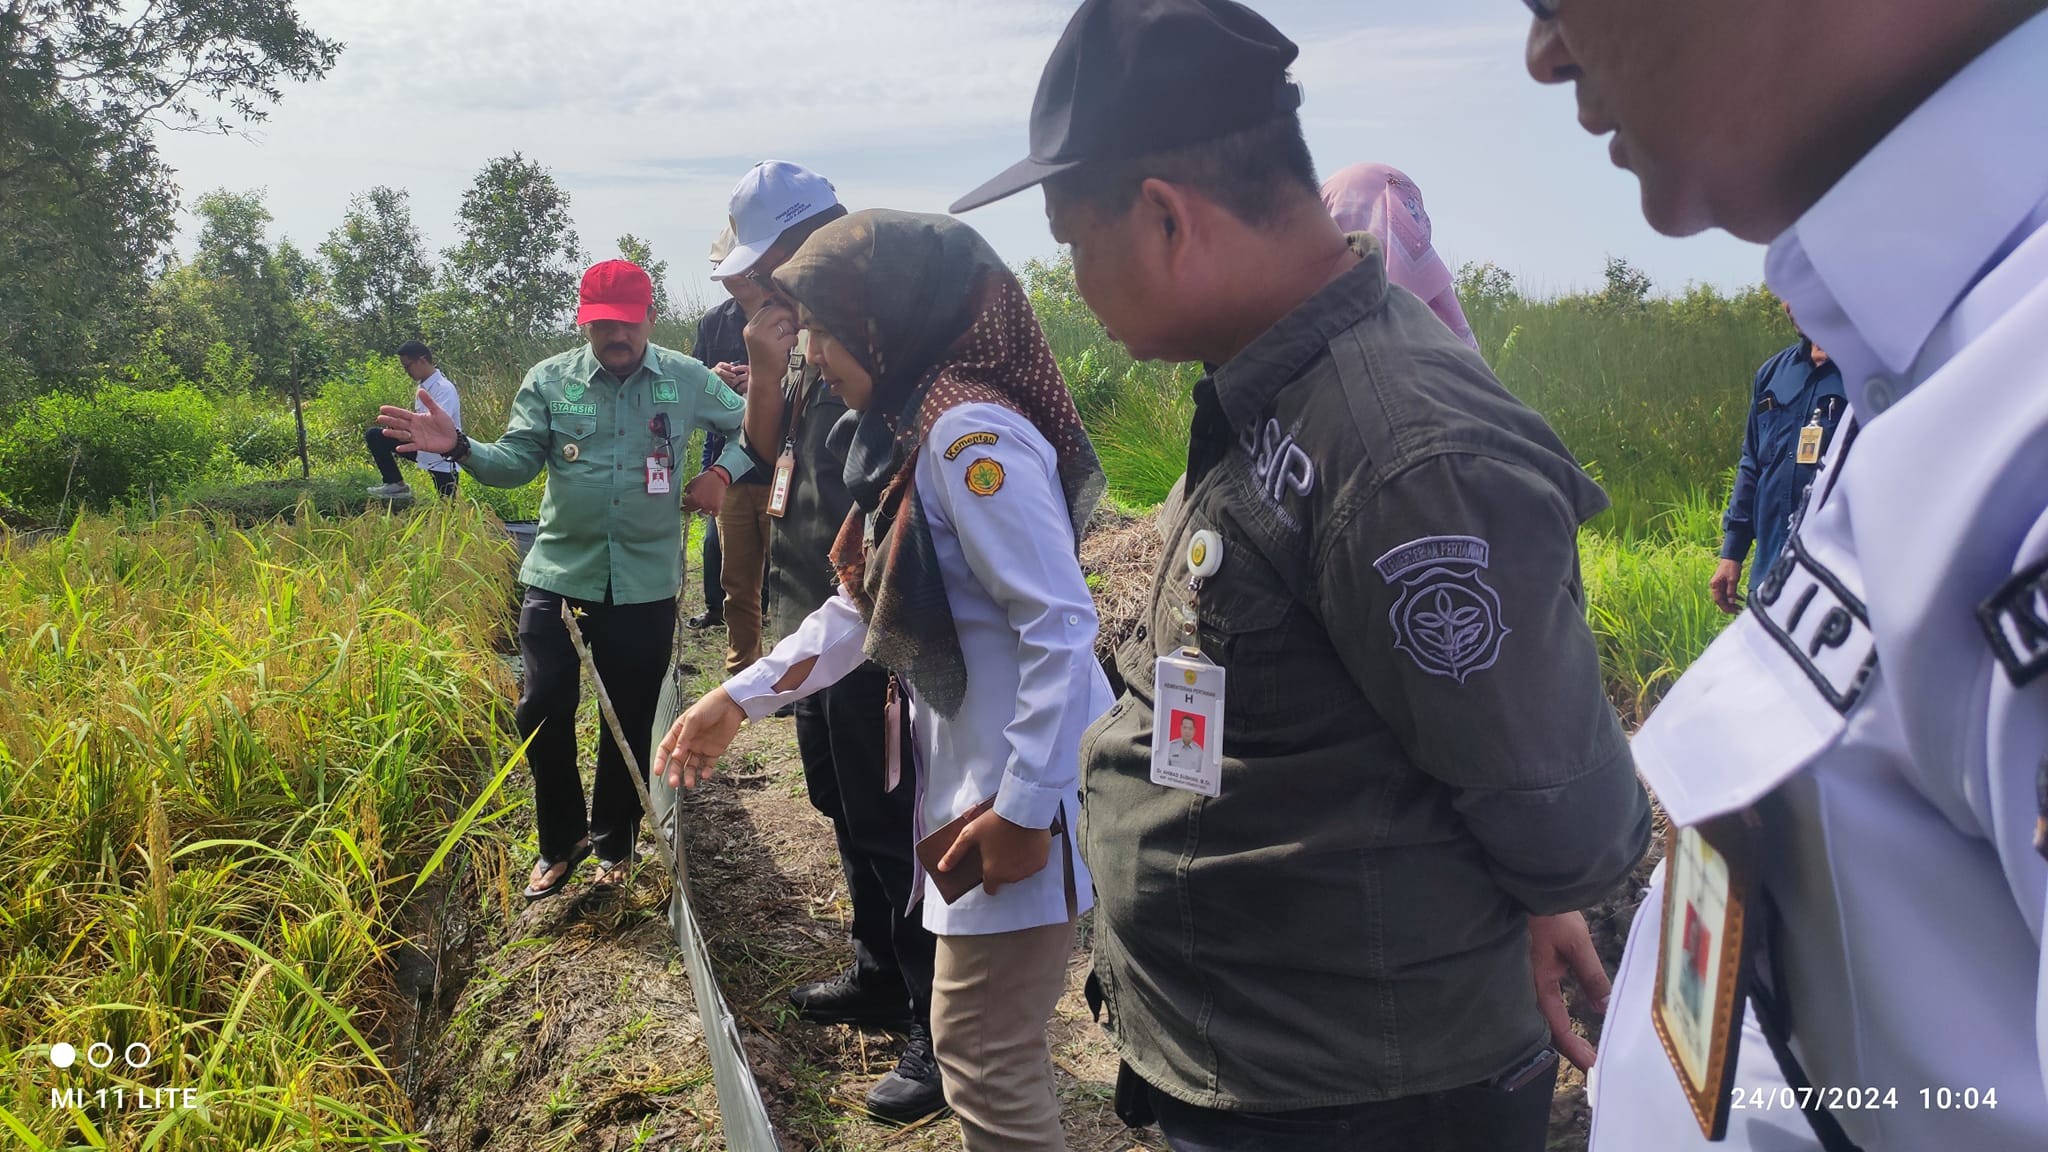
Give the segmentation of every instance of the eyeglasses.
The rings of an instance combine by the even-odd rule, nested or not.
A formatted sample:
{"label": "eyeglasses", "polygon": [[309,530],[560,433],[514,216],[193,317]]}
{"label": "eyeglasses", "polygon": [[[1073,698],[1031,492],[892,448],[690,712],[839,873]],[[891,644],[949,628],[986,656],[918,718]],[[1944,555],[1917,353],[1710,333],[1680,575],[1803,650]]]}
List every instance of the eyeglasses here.
{"label": "eyeglasses", "polygon": [[1523,0],[1536,19],[1541,20],[1549,20],[1555,18],[1561,0]]}
{"label": "eyeglasses", "polygon": [[656,415],[647,422],[650,434],[663,449],[662,454],[673,460],[674,454],[673,439],[668,414],[663,412]]}

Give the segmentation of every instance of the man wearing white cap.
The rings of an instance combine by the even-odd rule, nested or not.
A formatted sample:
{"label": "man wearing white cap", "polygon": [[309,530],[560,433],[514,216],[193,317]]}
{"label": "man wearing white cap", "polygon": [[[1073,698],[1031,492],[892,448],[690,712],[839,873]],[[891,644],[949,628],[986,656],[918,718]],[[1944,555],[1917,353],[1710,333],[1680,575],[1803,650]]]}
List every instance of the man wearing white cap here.
{"label": "man wearing white cap", "polygon": [[[930,1045],[929,1020],[935,941],[911,906],[914,873],[913,786],[887,787],[886,670],[870,662],[832,687],[795,705],[796,727],[810,801],[832,822],[852,905],[853,965],[833,978],[797,988],[789,997],[805,1020],[859,1024],[906,1030],[910,1037],[897,1065],[866,1096],[870,1114],[906,1124],[944,1108],[942,1079]],[[814,231],[846,214],[828,180],[798,165],[772,160],[755,165],[736,186],[729,207],[736,244],[712,274],[728,286],[752,317],[745,330],[752,376],[743,426],[749,450],[771,481],[771,516],[775,488],[786,488],[786,499],[771,531],[769,589],[770,627],[785,636],[834,594],[836,578],[827,554],[853,503],[842,478],[842,461],[826,444],[827,433],[845,410],[811,366],[795,364],[797,317],[768,279]]]}

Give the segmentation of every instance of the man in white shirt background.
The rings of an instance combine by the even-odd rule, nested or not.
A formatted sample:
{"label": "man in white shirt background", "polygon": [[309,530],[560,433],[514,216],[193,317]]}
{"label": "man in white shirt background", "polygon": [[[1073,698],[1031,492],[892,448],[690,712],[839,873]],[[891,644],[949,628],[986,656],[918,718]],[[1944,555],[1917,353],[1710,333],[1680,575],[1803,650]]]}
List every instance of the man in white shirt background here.
{"label": "man in white shirt background", "polygon": [[[1678,828],[1740,813],[1756,830],[1748,1020],[1716,1030],[1736,1058],[1725,1147],[1763,1149],[2040,1149],[2048,1131],[2042,933],[2048,873],[2035,839],[2048,733],[2048,474],[2048,3],[2029,0],[1525,0],[1534,12],[1526,63],[1539,82],[1575,84],[1581,124],[1612,139],[1611,158],[1640,177],[1645,216],[1675,236],[1717,227],[1769,247],[1765,277],[1841,369],[1850,410],[1779,555],[1740,618],[1681,680],[1633,742],[1637,765]],[[1652,1025],[1661,933],[1662,871],[1630,935],[1592,1081],[1594,1151],[1708,1146]]]}
{"label": "man in white shirt background", "polygon": [[[460,400],[454,386],[439,369],[432,352],[426,344],[416,340],[405,343],[397,351],[402,366],[410,378],[446,412],[458,428],[461,424]],[[366,444],[383,482],[368,488],[370,495],[384,499],[401,500],[410,499],[411,491],[398,468],[397,453],[399,442],[384,434],[382,426],[374,423],[365,429]],[[438,494],[444,498],[452,498],[458,489],[459,465],[437,453],[419,450],[412,457],[419,467],[427,471]],[[413,410],[423,414],[428,410],[415,394]]]}

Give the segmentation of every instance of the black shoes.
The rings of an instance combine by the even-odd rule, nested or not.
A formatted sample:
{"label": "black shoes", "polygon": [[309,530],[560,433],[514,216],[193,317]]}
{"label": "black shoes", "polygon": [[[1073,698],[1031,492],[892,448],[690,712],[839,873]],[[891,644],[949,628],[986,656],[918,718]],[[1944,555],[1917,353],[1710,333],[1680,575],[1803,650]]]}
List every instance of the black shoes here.
{"label": "black shoes", "polygon": [[911,1021],[907,994],[900,980],[894,977],[863,984],[852,967],[829,979],[797,988],[788,995],[803,1020],[820,1024],[850,1024],[907,1032],[908,1039],[895,1068],[874,1085],[865,1097],[865,1108],[872,1117],[888,1124],[908,1125],[946,1109],[940,1070],[934,1056],[929,1026]]}
{"label": "black shoes", "polygon": [[706,612],[687,618],[686,624],[691,630],[700,631],[725,626],[725,621],[722,615]]}
{"label": "black shoes", "polygon": [[831,978],[799,987],[787,997],[802,1019],[815,1024],[846,1024],[906,1032],[911,1026],[908,995],[900,979],[893,978],[864,985],[852,967]]}
{"label": "black shoes", "polygon": [[870,1115],[883,1122],[901,1125],[911,1124],[941,1111],[946,1108],[941,1074],[933,1052],[929,1029],[920,1023],[911,1028],[909,1040],[895,1068],[878,1082],[866,1095],[865,1106]]}

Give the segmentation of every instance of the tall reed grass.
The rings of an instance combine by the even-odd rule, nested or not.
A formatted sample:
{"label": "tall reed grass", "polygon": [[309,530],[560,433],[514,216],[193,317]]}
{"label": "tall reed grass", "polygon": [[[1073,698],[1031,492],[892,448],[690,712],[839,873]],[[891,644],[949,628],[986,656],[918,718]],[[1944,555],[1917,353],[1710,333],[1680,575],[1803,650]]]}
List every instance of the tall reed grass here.
{"label": "tall reed grass", "polygon": [[[393,1037],[405,1005],[392,977],[409,899],[463,859],[472,872],[462,891],[505,892],[500,788],[515,757],[508,675],[491,646],[505,631],[514,552],[489,515],[459,503],[403,518],[324,519],[310,509],[255,531],[189,512],[155,524],[88,516],[45,544],[0,543],[0,834],[0,1050],[10,1054],[0,1106],[0,1142],[14,1148],[217,1149],[421,1148],[393,1063],[403,1055]],[[116,1109],[140,1089],[192,1089],[197,1108]],[[80,1061],[60,1072],[48,1055],[58,1041],[75,1045]],[[102,1072],[84,1058],[94,1042],[124,1055]],[[50,1090],[85,1089],[85,1104],[53,1102]],[[136,1042],[149,1046],[144,1068],[124,1059]]]}

